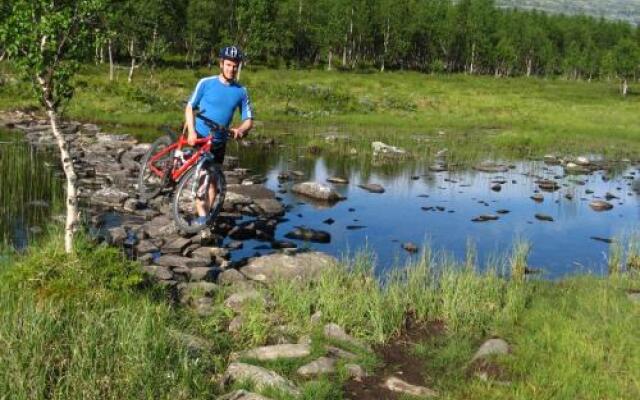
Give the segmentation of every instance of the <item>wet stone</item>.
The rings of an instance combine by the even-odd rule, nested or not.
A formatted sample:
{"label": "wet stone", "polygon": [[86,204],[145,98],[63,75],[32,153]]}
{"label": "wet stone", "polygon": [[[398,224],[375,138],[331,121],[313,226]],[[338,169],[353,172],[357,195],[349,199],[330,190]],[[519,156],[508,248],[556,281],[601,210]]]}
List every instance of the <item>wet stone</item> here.
{"label": "wet stone", "polygon": [[591,202],[590,202],[589,206],[595,211],[607,211],[613,209],[614,206],[610,203],[602,200],[595,200]]}
{"label": "wet stone", "polygon": [[402,244],[402,248],[408,252],[411,253],[417,253],[418,251],[418,246],[415,244],[411,242],[406,242]]}
{"label": "wet stone", "polygon": [[546,214],[538,213],[536,215],[535,213],[535,218],[541,221],[552,222],[554,221],[553,217],[550,216]]}
{"label": "wet stone", "polygon": [[327,182],[333,183],[336,184],[348,184],[349,182],[349,180],[347,178],[334,176],[332,177],[327,178]]}
{"label": "wet stone", "polygon": [[376,193],[380,194],[385,192],[385,190],[382,186],[382,185],[374,183],[369,183],[365,184],[360,184],[357,186],[371,193]]}
{"label": "wet stone", "polygon": [[180,253],[191,243],[190,239],[185,238],[181,237],[174,237],[169,239],[161,249],[162,252],[168,254],[176,254]]}
{"label": "wet stone", "polygon": [[499,219],[499,217],[495,215],[488,214],[485,214],[481,215],[472,219],[472,222],[482,222],[495,221]]}
{"label": "wet stone", "polygon": [[329,243],[331,240],[331,236],[328,232],[304,227],[296,227],[285,235],[286,238],[291,239],[300,240],[319,243]]}

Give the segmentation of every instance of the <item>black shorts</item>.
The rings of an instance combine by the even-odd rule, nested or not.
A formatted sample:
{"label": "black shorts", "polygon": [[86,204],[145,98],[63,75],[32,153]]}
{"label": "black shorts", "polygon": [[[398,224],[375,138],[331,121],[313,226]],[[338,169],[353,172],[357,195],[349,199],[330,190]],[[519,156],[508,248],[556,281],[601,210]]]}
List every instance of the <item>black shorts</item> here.
{"label": "black shorts", "polygon": [[214,163],[220,164],[222,165],[224,161],[226,150],[226,143],[222,142],[213,142],[211,148],[210,152],[214,157]]}

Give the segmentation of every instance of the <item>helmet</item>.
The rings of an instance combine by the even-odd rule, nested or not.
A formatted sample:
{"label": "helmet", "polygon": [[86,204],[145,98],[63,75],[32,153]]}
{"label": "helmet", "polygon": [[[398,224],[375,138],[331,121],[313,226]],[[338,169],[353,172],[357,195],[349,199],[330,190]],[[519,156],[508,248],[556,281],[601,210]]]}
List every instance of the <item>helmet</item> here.
{"label": "helmet", "polygon": [[219,58],[224,59],[231,60],[239,62],[243,61],[244,56],[242,52],[238,47],[234,46],[229,46],[227,47],[221,48],[220,52],[219,53]]}

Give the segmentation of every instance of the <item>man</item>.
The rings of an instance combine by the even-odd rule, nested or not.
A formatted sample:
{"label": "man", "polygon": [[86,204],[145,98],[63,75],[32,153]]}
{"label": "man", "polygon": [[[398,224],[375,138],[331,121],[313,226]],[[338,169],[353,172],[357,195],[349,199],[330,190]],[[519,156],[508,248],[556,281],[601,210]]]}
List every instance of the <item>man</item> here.
{"label": "man", "polygon": [[[253,111],[247,90],[236,81],[236,77],[243,58],[242,52],[235,46],[229,46],[220,50],[219,57],[220,74],[203,79],[199,81],[186,107],[185,116],[188,134],[187,141],[193,147],[198,137],[214,136],[211,151],[214,156],[214,162],[222,164],[225,156],[227,134],[221,131],[211,132],[209,128],[204,121],[194,116],[194,109],[198,108],[201,114],[225,128],[229,128],[236,109],[240,110],[242,122],[236,127],[228,129],[236,140],[247,135],[253,126]],[[208,189],[208,202],[201,199],[196,199],[196,209],[199,217],[195,222],[200,223],[207,221],[205,217],[213,204],[216,196],[216,187],[212,183]]]}

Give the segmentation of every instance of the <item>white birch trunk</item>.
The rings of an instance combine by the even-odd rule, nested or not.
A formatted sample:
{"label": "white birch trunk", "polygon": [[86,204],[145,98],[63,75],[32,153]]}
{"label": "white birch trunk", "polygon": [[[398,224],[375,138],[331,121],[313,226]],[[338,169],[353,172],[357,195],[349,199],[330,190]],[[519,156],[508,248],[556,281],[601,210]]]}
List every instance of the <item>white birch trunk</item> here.
{"label": "white birch trunk", "polygon": [[623,78],[621,90],[623,96],[626,96],[628,92],[628,81],[626,78],[624,80]]}
{"label": "white birch trunk", "polygon": [[330,71],[332,70],[332,63],[333,53],[332,49],[329,49],[328,56],[328,61],[327,70]]}
{"label": "white birch trunk", "polygon": [[111,83],[114,79],[114,66],[112,50],[112,42],[110,38],[108,41],[108,46],[109,66],[109,80]]}
{"label": "white birch trunk", "polygon": [[134,39],[131,39],[129,49],[129,51],[131,59],[131,64],[128,76],[128,83],[131,83],[132,81],[133,74],[135,67],[136,62],[134,54]]}
{"label": "white birch trunk", "polygon": [[530,57],[528,57],[526,62],[527,68],[526,76],[529,77],[531,76],[532,70],[532,58]]}
{"label": "white birch trunk", "polygon": [[474,41],[472,44],[471,60],[469,70],[470,75],[473,75],[474,73],[475,52],[476,45]]}
{"label": "white birch trunk", "polygon": [[[66,208],[65,231],[64,240],[66,253],[73,253],[73,239],[78,220],[78,203],[76,181],[77,183],[77,177],[69,149],[69,146],[58,126],[58,120],[54,105],[50,99],[45,99],[46,110],[54,137],[58,146],[62,165],[66,178]],[[50,93],[51,89],[47,85],[44,79],[39,76],[38,80],[44,94]]]}

